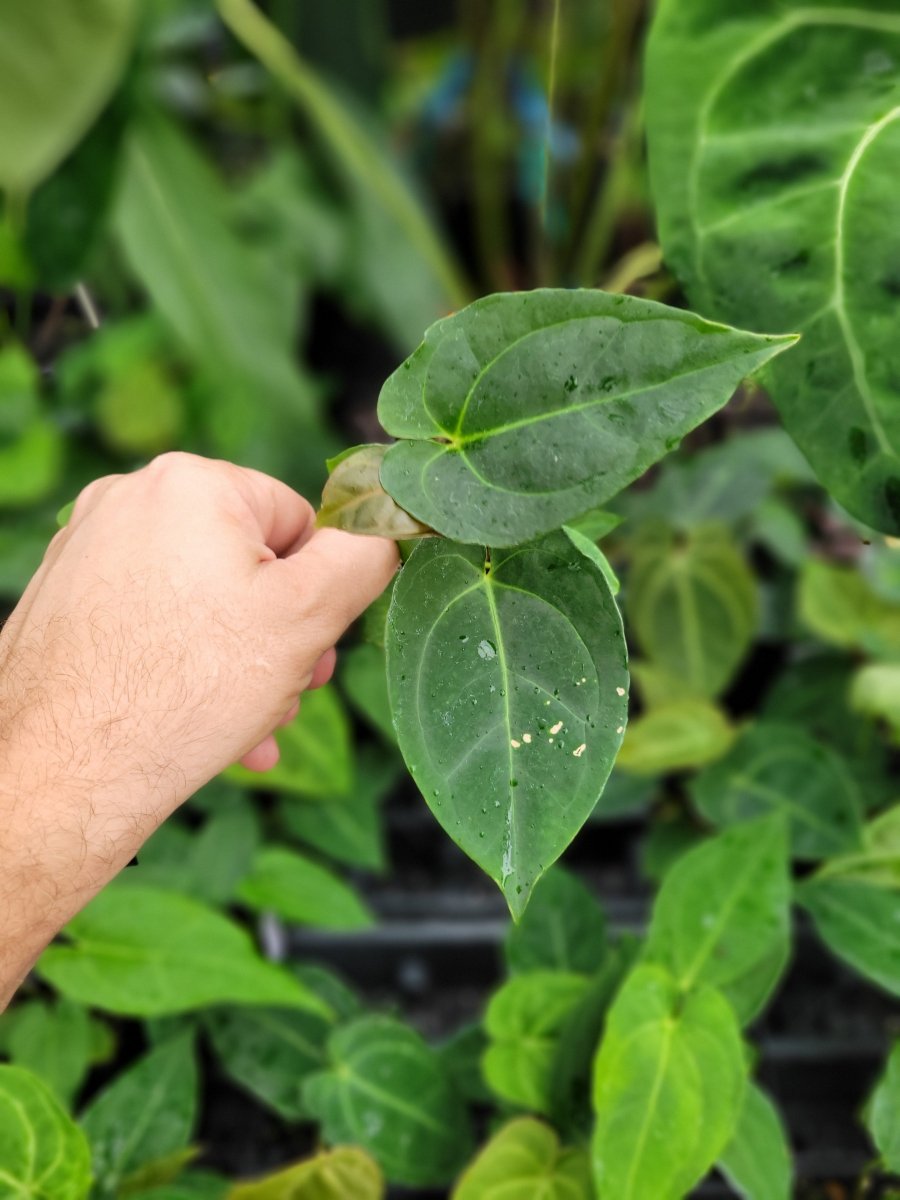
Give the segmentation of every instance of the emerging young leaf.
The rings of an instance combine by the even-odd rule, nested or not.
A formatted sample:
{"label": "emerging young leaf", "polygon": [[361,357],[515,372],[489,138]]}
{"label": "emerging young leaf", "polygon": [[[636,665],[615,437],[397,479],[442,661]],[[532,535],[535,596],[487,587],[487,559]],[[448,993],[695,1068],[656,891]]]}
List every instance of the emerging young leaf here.
{"label": "emerging young leaf", "polygon": [[159,1016],[185,1012],[214,1003],[270,1004],[302,1008],[329,1015],[328,1007],[286,971],[258,956],[246,931],[217,912],[188,897],[147,887],[125,886],[114,882],[106,887],[64,929],[69,942],[49,946],[36,965],[36,972],[64,995],[103,1010],[133,1016]]}
{"label": "emerging young leaf", "polygon": [[323,1138],[332,1143],[357,1142],[379,1162],[390,1181],[413,1186],[443,1185],[451,1178],[471,1151],[471,1133],[465,1108],[437,1055],[414,1030],[389,1017],[369,1016],[358,1019],[335,1032],[328,1043],[329,1068],[306,1079],[303,1098],[310,1113],[321,1122]]}
{"label": "emerging young leaf", "polygon": [[[717,985],[731,1002],[743,1024],[756,1015],[757,994],[745,995],[745,978],[789,943],[790,891],[786,826],[782,816],[773,816],[733,828],[685,853],[667,873],[655,902],[646,951],[647,958],[667,967],[685,991],[701,983]],[[786,956],[783,948],[779,957],[782,963]]]}
{"label": "emerging young leaf", "polygon": [[80,1120],[91,1145],[94,1173],[99,1197],[118,1196],[120,1187],[141,1168],[186,1149],[192,1137],[198,1102],[198,1082],[193,1043],[193,1029],[172,1038],[146,1055],[136,1064],[120,1075],[93,1099]]}
{"label": "emerging young leaf", "polygon": [[900,894],[871,883],[851,878],[814,877],[797,887],[797,899],[811,914],[818,932],[830,949],[857,971],[895,996],[900,996]]}
{"label": "emerging young leaf", "polygon": [[628,584],[627,619],[650,662],[682,682],[689,694],[714,697],[727,686],[750,646],[757,622],[758,604],[756,583],[746,561],[725,527],[705,524],[688,535],[677,536],[674,530],[661,525],[649,530],[636,546]]}
{"label": "emerging young leaf", "polygon": [[589,1158],[585,1151],[577,1149],[563,1149],[555,1132],[542,1122],[530,1117],[524,1117],[512,1121],[501,1128],[481,1150],[459,1180],[450,1200],[593,1200]]}
{"label": "emerging young leaf", "polygon": [[50,1197],[54,1200],[83,1200],[91,1185],[90,1150],[84,1134],[65,1112],[48,1086],[25,1068],[0,1064],[0,1161],[5,1194],[15,1198]]}
{"label": "emerging young leaf", "polygon": [[670,973],[654,965],[641,965],[630,974],[609,1013],[606,1030],[595,1065],[594,1100],[596,1123],[593,1145],[594,1176],[598,1194],[621,1200],[681,1200],[706,1173],[734,1134],[743,1098],[746,1070],[738,1025],[729,1003],[715,990],[707,987],[684,997]]}
{"label": "emerging young leaf", "polygon": [[588,987],[588,979],[584,976],[558,971],[542,970],[518,975],[507,982],[492,996],[485,1018],[485,1028],[489,1041],[482,1063],[485,1080],[497,1096],[519,1107],[549,1115],[551,1071],[561,1030]]}
{"label": "emerging young leaf", "polygon": [[727,826],[777,812],[788,817],[792,852],[797,859],[816,859],[861,847],[861,804],[857,788],[841,758],[797,727],[760,721],[744,732],[728,754],[693,779],[690,789],[692,798],[700,812],[715,825]]}
{"label": "emerging young leaf", "polygon": [[398,504],[443,535],[462,542],[509,546],[546,533],[608,500],[674,447],[682,437],[726,403],[740,381],[795,340],[747,334],[654,302],[597,291],[549,290],[488,296],[430,327],[420,348],[386,382],[379,397],[378,416],[387,432],[402,440],[387,451],[381,471],[382,483]]}
{"label": "emerging young leaf", "polygon": [[895,171],[900,145],[900,94],[894,65],[900,55],[900,12],[878,0],[859,0],[851,5],[811,5],[799,0],[776,4],[725,5],[704,0],[664,0],[658,8],[648,46],[646,103],[651,175],[664,254],[700,310],[754,329],[791,329],[804,334],[797,351],[771,365],[766,377],[785,424],[825,484],[845,506],[870,525],[896,534],[900,529],[900,408],[897,403],[900,346],[895,335],[900,306],[896,261],[900,247]]}
{"label": "emerging young leaf", "polygon": [[872,1097],[867,1117],[867,1123],[873,1139],[882,1157],[886,1170],[894,1174],[900,1172],[900,1043],[895,1042],[888,1059],[886,1070]]}
{"label": "emerging young leaf", "polygon": [[746,1088],[742,1107],[735,1134],[720,1156],[717,1165],[739,1196],[751,1200],[789,1200],[792,1194],[792,1167],[790,1151],[782,1121],[773,1103],[753,1082],[749,1082]]}
{"label": "emerging young leaf", "polygon": [[501,886],[515,918],[522,914],[534,884],[566,847],[597,802],[620,744],[627,712],[626,652],[619,615],[602,572],[578,551],[564,534],[560,533],[511,551],[485,550],[432,539],[419,543],[397,580],[388,617],[387,660],[392,709],[402,753],[427,803],[452,838]]}
{"label": "emerging young leaf", "polygon": [[430,535],[433,531],[402,509],[384,489],[380,481],[380,470],[388,445],[372,444],[361,447],[335,464],[323,490],[321,506],[315,523],[320,527],[336,527],[356,534],[366,534],[401,540]]}
{"label": "emerging young leaf", "polygon": [[235,1186],[228,1194],[228,1200],[352,1200],[383,1200],[385,1193],[384,1179],[376,1162],[357,1146],[340,1146],[332,1150],[323,1151],[311,1158],[262,1178]]}

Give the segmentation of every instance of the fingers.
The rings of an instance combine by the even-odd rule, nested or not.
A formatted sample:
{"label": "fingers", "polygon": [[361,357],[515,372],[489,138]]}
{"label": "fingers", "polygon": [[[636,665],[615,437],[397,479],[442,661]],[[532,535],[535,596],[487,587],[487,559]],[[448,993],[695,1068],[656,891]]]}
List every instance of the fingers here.
{"label": "fingers", "polygon": [[260,773],[270,770],[278,763],[280,755],[279,749],[273,735],[269,735],[260,743],[240,759],[241,764],[249,770]]}
{"label": "fingers", "polygon": [[307,690],[315,689],[322,686],[330,680],[333,674],[337,657],[335,648],[332,647],[321,656],[315,667]]}
{"label": "fingers", "polygon": [[253,515],[265,544],[279,556],[294,552],[312,538],[315,528],[315,510],[307,500],[285,484],[256,470],[248,468],[236,468],[235,481],[242,497]]}

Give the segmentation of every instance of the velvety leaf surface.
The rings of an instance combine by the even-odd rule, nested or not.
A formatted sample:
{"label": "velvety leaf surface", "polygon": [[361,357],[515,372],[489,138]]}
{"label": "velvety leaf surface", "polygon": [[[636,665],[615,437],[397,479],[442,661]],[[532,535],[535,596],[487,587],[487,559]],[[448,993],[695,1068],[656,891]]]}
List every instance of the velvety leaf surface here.
{"label": "velvety leaf surface", "polygon": [[323,490],[322,501],[316,520],[317,526],[339,528],[353,533],[387,537],[397,540],[428,536],[432,531],[401,508],[384,489],[380,481],[380,470],[388,445],[374,444],[361,447],[335,464]]}
{"label": "velvety leaf surface", "polygon": [[418,545],[397,580],[388,617],[387,660],[392,709],[402,753],[427,803],[452,838],[500,885],[515,917],[522,913],[534,884],[564,849],[593,808],[605,784],[624,731],[628,683],[621,621],[602,573],[561,533],[511,551],[486,551],[430,538]]}
{"label": "velvety leaf surface", "polygon": [[746,1069],[737,1022],[729,1003],[711,987],[682,996],[675,980],[660,966],[638,966],[627,979],[609,1014],[605,1034],[595,1063],[594,1100],[596,1124],[593,1142],[594,1177],[598,1193],[622,1200],[681,1200],[707,1172],[734,1134],[743,1097]]}
{"label": "velvety leaf surface", "polygon": [[75,6],[64,0],[46,0],[38,5],[21,4],[14,0],[1,0],[0,16],[3,38],[0,47],[0,188],[16,193],[26,193],[52,171],[87,130],[118,83],[130,52],[139,5],[135,0],[84,0]]}
{"label": "velvety leaf surface", "polygon": [[347,717],[337,692],[333,685],[327,685],[302,694],[300,714],[288,725],[275,733],[281,756],[277,765],[262,776],[237,765],[228,768],[224,777],[255,788],[324,798],[347,796],[353,785],[353,754]]}
{"label": "velvety leaf surface", "polygon": [[595,897],[581,880],[558,865],[550,869],[541,879],[524,914],[518,923],[511,925],[505,940],[504,951],[508,969],[513,974],[545,969],[588,974],[600,967],[608,952],[605,916]]}
{"label": "velvety leaf surface", "polygon": [[299,1121],[307,1115],[302,1099],[303,1080],[313,1071],[321,1068],[324,1062],[324,1045],[330,1024],[319,1015],[295,1010],[257,1007],[249,1008],[232,1008],[220,1007],[203,1014],[203,1026],[222,1066],[229,1076],[288,1121]]}
{"label": "velvety leaf surface", "polygon": [[544,1114],[549,1113],[551,1071],[561,1030],[572,1011],[585,994],[589,982],[584,976],[559,971],[539,970],[515,976],[494,993],[487,1008],[484,1024],[489,1041],[482,1063],[485,1080],[498,1097],[520,1107]]}
{"label": "velvety leaf surface", "polygon": [[290,921],[332,929],[358,929],[370,926],[374,919],[367,907],[341,878],[312,860],[296,852],[277,846],[264,847],[255,855],[249,872],[237,889],[237,896],[241,901],[257,911],[270,911]]}
{"label": "velvety leaf surface", "polygon": [[732,745],[736,732],[723,711],[709,701],[687,698],[649,710],[630,723],[621,751],[616,761],[617,770],[638,775],[650,776],[690,768],[702,767],[722,757]]}
{"label": "velvety leaf surface", "polygon": [[114,1080],[93,1099],[81,1117],[81,1125],[90,1141],[96,1185],[101,1196],[115,1196],[121,1184],[141,1168],[185,1149],[192,1137],[198,1102],[198,1079],[191,1030],[169,1040],[151,1051]]}
{"label": "velvety leaf surface", "polygon": [[90,1152],[85,1136],[65,1112],[47,1085],[25,1068],[0,1064],[0,1184],[7,1195],[23,1200],[46,1200],[84,1200],[91,1183]]}
{"label": "velvety leaf surface", "polygon": [[462,542],[509,546],[547,532],[605,502],[675,446],[683,436],[723,405],[742,379],[792,343],[790,339],[763,338],[708,323],[693,314],[629,296],[592,291],[550,289],[488,296],[430,327],[420,348],[384,383],[377,415],[386,431],[402,441],[386,453],[380,476],[386,489],[402,507],[440,533]]}
{"label": "velvety leaf surface", "polygon": [[450,1179],[471,1150],[471,1133],[466,1112],[438,1056],[412,1029],[389,1017],[371,1016],[358,1019],[334,1033],[328,1043],[329,1069],[307,1078],[303,1097],[310,1113],[321,1123],[323,1136],[329,1143],[351,1142],[359,1144],[379,1162],[390,1181],[413,1186],[441,1185]]}
{"label": "velvety leaf surface", "polygon": [[817,859],[861,846],[861,799],[843,760],[795,726],[760,721],[742,734],[730,753],[697,776],[690,785],[691,796],[701,813],[716,825],[725,826],[779,812],[788,818],[792,854],[799,859]]}
{"label": "velvety leaf surface", "polygon": [[744,1024],[756,1014],[756,1008],[747,1006],[747,1000],[756,1001],[756,995],[744,996],[744,978],[789,942],[790,889],[786,824],[780,815],[737,826],[685,853],[667,873],[654,904],[646,951],[647,958],[667,967],[685,992],[702,983],[715,985],[727,996]]}
{"label": "velvety leaf surface", "polygon": [[745,1090],[743,1104],[734,1137],[719,1157],[718,1168],[743,1200],[789,1200],[792,1195],[793,1174],[790,1148],[782,1121],[771,1100],[753,1082],[749,1082]]}
{"label": "velvety leaf surface", "polygon": [[646,656],[697,696],[715,696],[727,686],[750,647],[758,617],[756,580],[728,530],[722,526],[704,525],[685,536],[664,527],[648,530],[636,546],[629,576],[626,616]]}
{"label": "velvety leaf surface", "polygon": [[812,915],[817,931],[831,950],[861,974],[894,995],[900,996],[900,893],[862,880],[826,877],[810,879],[797,888],[797,899]]}
{"label": "velvety leaf surface", "polygon": [[879,0],[861,0],[851,5],[790,3],[724,6],[712,0],[667,0],[659,6],[648,45],[646,104],[651,180],[664,255],[685,285],[692,305],[716,317],[755,329],[796,331],[804,335],[796,350],[771,365],[766,379],[783,419],[826,487],[850,510],[873,527],[900,532],[900,416],[896,392],[900,347],[894,334],[900,310],[897,285],[898,217],[895,166],[900,149],[900,86],[894,66],[900,54],[900,12]]}
{"label": "velvety leaf surface", "polygon": [[237,1185],[228,1192],[228,1200],[352,1200],[382,1200],[385,1194],[384,1179],[377,1163],[357,1146],[341,1146],[332,1150],[324,1151],[307,1160],[257,1180]]}
{"label": "velvety leaf surface", "polygon": [[556,1133],[541,1121],[526,1117],[511,1121],[500,1129],[481,1150],[453,1189],[451,1200],[592,1200],[593,1194],[588,1154],[583,1150],[562,1148]]}
{"label": "velvety leaf surface", "polygon": [[900,1172],[900,1043],[895,1043],[888,1058],[886,1069],[873,1094],[867,1114],[867,1124],[887,1170],[892,1173]]}
{"label": "velvety leaf surface", "polygon": [[111,883],[64,928],[68,943],[50,945],[38,961],[35,970],[65,996],[104,1010],[134,1016],[158,1016],[184,1012],[222,1002],[287,1006],[327,1012],[327,1008],[283,969],[259,957],[247,932],[219,913],[186,896],[155,889],[123,886]]}

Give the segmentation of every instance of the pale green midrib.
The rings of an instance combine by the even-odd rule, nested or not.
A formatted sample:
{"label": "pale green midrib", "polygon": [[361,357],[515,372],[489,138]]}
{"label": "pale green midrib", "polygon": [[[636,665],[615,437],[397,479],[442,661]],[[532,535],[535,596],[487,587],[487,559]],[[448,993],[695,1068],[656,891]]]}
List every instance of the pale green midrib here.
{"label": "pale green midrib", "polygon": [[644,1196],[636,1196],[633,1190],[635,1177],[655,1114],[655,1108],[658,1102],[675,1037],[676,1027],[675,1022],[670,1019],[663,1023],[663,1047],[660,1055],[658,1067],[648,1099],[643,1121],[636,1144],[626,1180],[626,1188],[622,1200],[645,1200]]}
{"label": "pale green midrib", "polygon": [[682,626],[684,634],[684,645],[689,678],[694,686],[705,690],[706,676],[703,647],[695,596],[685,570],[674,570],[673,580],[682,616]]}
{"label": "pale green midrib", "polygon": [[[171,1093],[167,1093],[170,1080],[170,1073],[160,1073],[153,1081],[150,1090],[142,1098],[141,1110],[130,1129],[117,1155],[113,1168],[119,1179],[124,1170],[130,1166],[141,1165],[128,1163],[128,1156],[139,1142],[141,1137],[154,1118],[154,1101],[171,1099]],[[176,1080],[180,1067],[180,1062],[174,1059],[169,1065],[172,1081]]]}
{"label": "pale green midrib", "polygon": [[735,209],[726,215],[708,224],[695,226],[697,237],[702,242],[709,236],[753,218],[766,211],[838,187],[841,179],[835,178],[774,193],[749,205]]}
{"label": "pale green midrib", "polygon": [[514,775],[513,750],[511,743],[513,736],[510,703],[510,682],[502,631],[490,574],[483,577],[485,592],[497,645],[498,664],[500,668],[504,705],[508,764],[507,789],[508,819],[508,838],[505,856],[501,864],[501,887],[505,887],[507,879],[518,874],[518,811],[513,793],[512,782]]}
{"label": "pale green midrib", "polygon": [[364,189],[374,191],[387,212],[392,215],[429,265],[444,289],[448,300],[458,308],[469,302],[469,290],[454,262],[418,203],[399,176],[367,142],[335,97],[325,88],[277,29],[247,0],[217,0],[218,13],[234,35],[303,107],[318,125],[326,143],[336,158]]}
{"label": "pale green midrib", "polygon": [[892,864],[900,865],[900,848],[893,851],[884,851],[878,852],[864,851],[843,855],[823,864],[815,873],[815,879],[829,879],[852,873],[859,867],[876,867]]}
{"label": "pale green midrib", "polygon": [[391,1093],[385,1091],[356,1073],[354,1069],[345,1065],[346,1077],[351,1086],[362,1093],[380,1101],[384,1106],[402,1114],[416,1124],[443,1138],[446,1134],[445,1126],[441,1122],[434,1120],[419,1108],[407,1103]]}
{"label": "pale green midrib", "polygon": [[3,1099],[18,1115],[28,1141],[27,1152],[27,1169],[28,1179],[21,1181],[11,1180],[15,1187],[27,1195],[22,1184],[34,1181],[34,1172],[36,1161],[37,1148],[34,1130],[25,1108],[21,1101],[11,1094],[4,1092]]}

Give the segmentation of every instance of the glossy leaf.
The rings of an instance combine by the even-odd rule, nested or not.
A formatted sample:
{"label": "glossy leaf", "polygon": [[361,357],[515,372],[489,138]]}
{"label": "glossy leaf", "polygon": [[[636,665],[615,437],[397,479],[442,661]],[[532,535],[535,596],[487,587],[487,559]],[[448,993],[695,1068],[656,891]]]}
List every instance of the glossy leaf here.
{"label": "glossy leaf", "polygon": [[804,624],[826,642],[843,648],[860,649],[872,654],[893,657],[900,655],[900,605],[878,595],[858,569],[811,559],[805,563],[799,579],[798,598],[799,615]]}
{"label": "glossy leaf", "polygon": [[822,878],[814,877],[797,888],[797,899],[812,915],[817,931],[830,949],[858,972],[894,995],[900,996],[900,893],[862,880],[827,876]]}
{"label": "glossy leaf", "polygon": [[571,840],[597,802],[618,749],[626,718],[628,683],[620,618],[602,573],[561,533],[512,551],[492,551],[488,563],[484,550],[431,539],[419,543],[397,580],[388,617],[387,660],[392,709],[402,753],[427,803],[452,838],[500,885],[515,917],[523,912],[533,886]]}
{"label": "glossy leaf", "polygon": [[353,754],[347,717],[337,692],[331,684],[303,693],[299,715],[290,724],[275,733],[281,755],[278,764],[262,776],[238,765],[228,768],[224,777],[257,789],[298,794],[326,799],[348,795],[353,785]]}
{"label": "glossy leaf", "polygon": [[584,976],[559,971],[539,970],[515,976],[494,993],[487,1008],[484,1024],[489,1041],[482,1063],[485,1080],[498,1097],[517,1106],[545,1114],[549,1114],[551,1072],[560,1033],[568,1017],[587,989],[588,981]]}
{"label": "glossy leaf", "polygon": [[389,1180],[415,1187],[447,1183],[471,1151],[471,1134],[464,1106],[455,1091],[438,1056],[412,1029],[389,1017],[370,1016],[359,1019],[335,1032],[328,1042],[329,1069],[307,1078],[303,1096],[309,1112],[321,1123],[324,1140],[334,1143],[351,1142],[359,1144],[379,1162]]}
{"label": "glossy leaf", "polygon": [[605,916],[599,904],[585,884],[576,876],[558,866],[550,869],[537,886],[527,909],[518,924],[511,925],[505,940],[504,951],[507,964],[512,975],[544,969],[589,974],[600,967],[608,952]]}
{"label": "glossy leaf", "polygon": [[900,532],[900,426],[896,413],[897,342],[892,333],[899,313],[894,262],[898,252],[894,166],[900,146],[900,96],[893,67],[900,49],[900,14],[878,0],[861,0],[852,6],[811,5],[795,0],[785,4],[723,7],[708,0],[666,0],[659,7],[648,46],[646,103],[651,176],[664,255],[699,310],[750,328],[792,330],[804,335],[796,351],[772,364],[766,380],[785,423],[827,488],[849,509],[874,528]]}
{"label": "glossy leaf", "polygon": [[0,1064],[0,1181],[7,1196],[23,1200],[84,1200],[91,1185],[90,1151],[85,1136],[63,1109],[48,1086],[25,1068]]}
{"label": "glossy leaf", "polygon": [[142,1168],[186,1149],[192,1137],[198,1104],[198,1081],[192,1030],[173,1038],[152,1050],[99,1093],[81,1116],[81,1123],[91,1145],[96,1186],[100,1196],[115,1196],[123,1185]]}
{"label": "glossy leaf", "polygon": [[746,1087],[740,1115],[734,1136],[719,1158],[717,1165],[737,1194],[745,1200],[789,1200],[792,1195],[792,1167],[790,1150],[782,1121],[772,1101],[751,1081]]}
{"label": "glossy leaf", "polygon": [[376,444],[361,447],[335,464],[325,485],[315,524],[321,527],[336,527],[352,533],[379,536],[400,540],[430,535],[432,531],[401,508],[384,489],[380,481],[380,470],[388,445]]}
{"label": "glossy leaf", "polygon": [[627,620],[648,660],[682,682],[689,693],[702,696],[716,696],[727,686],[748,650],[757,624],[758,608],[755,578],[728,531],[720,526],[706,525],[680,537],[664,526],[648,532],[635,548],[628,584]]}
{"label": "glossy leaf", "polygon": [[867,1124],[887,1170],[895,1174],[900,1172],[900,1043],[895,1043],[888,1058],[886,1069],[873,1094],[867,1114]]}
{"label": "glossy leaf", "polygon": [[331,1150],[323,1151],[309,1159],[259,1179],[236,1185],[229,1191],[227,1200],[351,1200],[382,1200],[385,1194],[384,1178],[376,1162],[357,1146],[341,1146]]}
{"label": "glossy leaf", "polygon": [[4,0],[0,7],[0,25],[4,33],[0,50],[0,188],[23,195],[48,175],[86,132],[107,101],[124,70],[131,49],[138,10],[137,0],[88,0],[73,6],[65,0],[47,0],[37,5],[20,4],[15,0]]}
{"label": "glossy leaf", "polygon": [[667,873],[654,905],[646,950],[647,958],[667,967],[685,992],[700,984],[716,985],[731,1002],[743,1024],[756,1016],[756,989],[745,995],[745,978],[789,943],[790,889],[786,827],[783,817],[775,816],[735,827],[685,853]]}
{"label": "glossy leaf", "polygon": [[256,911],[271,911],[289,921],[332,929],[358,929],[370,926],[374,919],[370,911],[351,888],[342,879],[314,861],[296,852],[276,846],[262,847],[254,857],[250,870],[237,889],[237,897]]}
{"label": "glossy leaf", "polygon": [[145,887],[126,887],[112,883],[101,892],[65,927],[66,943],[50,945],[34,969],[63,995],[104,1010],[127,1015],[150,1017],[179,1013],[217,1003],[280,1005],[327,1013],[327,1007],[281,968],[259,957],[247,933],[227,918],[188,897]]}
{"label": "glossy leaf", "polygon": [[94,1022],[85,1007],[61,997],[53,1005],[37,999],[17,1005],[0,1018],[0,1032],[5,1022],[9,1022],[9,1031],[5,1038],[5,1048],[13,1064],[26,1068],[42,1079],[64,1105],[70,1106],[94,1058]]}
{"label": "glossy leaf", "polygon": [[377,410],[384,429],[402,441],[387,452],[380,475],[384,486],[402,507],[443,535],[463,542],[510,546],[549,531],[608,500],[676,445],[678,440],[724,404],[742,379],[792,343],[790,339],[762,338],[708,323],[692,314],[628,296],[593,291],[543,290],[488,296],[430,327],[420,348],[384,383]]}
{"label": "glossy leaf", "polygon": [[816,859],[858,847],[861,843],[861,805],[858,791],[842,759],[796,727],[760,721],[743,733],[728,755],[697,776],[690,785],[691,797],[702,814],[716,825],[727,826],[777,812],[788,818],[792,853],[799,859]]}
{"label": "glossy leaf", "polygon": [[589,1158],[584,1150],[563,1148],[556,1133],[547,1125],[533,1118],[523,1117],[512,1121],[502,1127],[481,1150],[459,1180],[451,1195],[451,1200],[593,1200]]}
{"label": "glossy leaf", "polygon": [[732,745],[736,732],[723,711],[710,702],[700,699],[685,699],[650,710],[629,724],[628,731],[617,760],[617,771],[646,776],[704,766],[722,757]]}
{"label": "glossy leaf", "polygon": [[219,1007],[203,1015],[203,1027],[224,1070],[233,1079],[288,1121],[302,1120],[307,1114],[302,1098],[303,1081],[313,1071],[324,1066],[324,1045],[330,1023],[316,1014],[294,1010],[262,1007],[244,1008]]}
{"label": "glossy leaf", "polygon": [[727,1001],[711,987],[683,996],[673,978],[661,967],[645,965],[637,967],[626,981],[609,1013],[606,1030],[595,1064],[594,1105],[596,1120],[593,1148],[594,1177],[598,1193],[622,1200],[680,1200],[706,1173],[733,1136],[743,1099],[746,1070],[737,1022]]}

